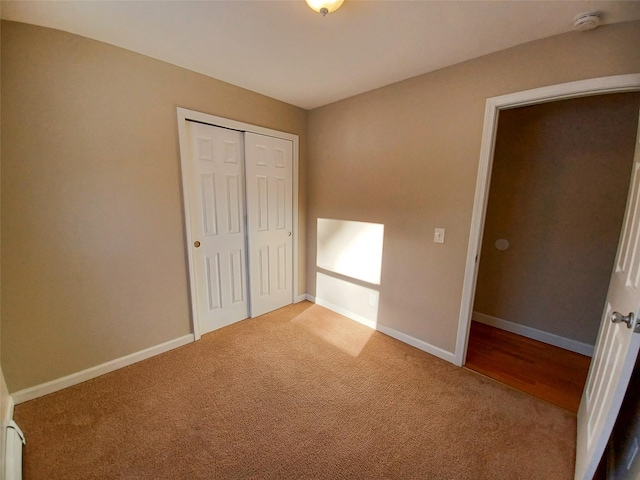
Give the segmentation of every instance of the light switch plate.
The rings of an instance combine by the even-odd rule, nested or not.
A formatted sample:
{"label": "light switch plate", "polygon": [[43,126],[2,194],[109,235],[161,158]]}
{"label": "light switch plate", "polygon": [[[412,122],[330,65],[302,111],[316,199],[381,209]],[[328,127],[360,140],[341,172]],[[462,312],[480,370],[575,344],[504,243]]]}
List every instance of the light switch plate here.
{"label": "light switch plate", "polygon": [[436,228],[435,230],[434,239],[434,243],[444,243],[445,241],[445,229],[443,228]]}

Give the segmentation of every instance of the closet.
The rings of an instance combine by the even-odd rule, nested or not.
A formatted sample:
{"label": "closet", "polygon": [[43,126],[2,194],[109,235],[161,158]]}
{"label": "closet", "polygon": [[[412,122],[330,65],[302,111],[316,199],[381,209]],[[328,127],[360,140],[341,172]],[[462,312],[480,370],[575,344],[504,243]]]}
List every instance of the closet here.
{"label": "closet", "polygon": [[215,125],[216,117],[206,118],[213,123],[201,122],[203,114],[178,109],[186,235],[194,326],[197,336],[249,317],[255,317],[293,302],[293,170],[294,142],[290,139]]}

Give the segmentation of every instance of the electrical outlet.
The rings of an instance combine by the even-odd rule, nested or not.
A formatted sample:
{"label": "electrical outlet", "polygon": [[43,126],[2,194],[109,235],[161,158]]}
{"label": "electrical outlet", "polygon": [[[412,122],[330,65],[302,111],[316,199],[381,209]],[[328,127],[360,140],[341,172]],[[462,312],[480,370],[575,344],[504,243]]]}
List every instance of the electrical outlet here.
{"label": "electrical outlet", "polygon": [[376,307],[376,299],[377,301],[375,294],[370,294],[369,298],[369,302],[370,306],[375,307]]}
{"label": "electrical outlet", "polygon": [[435,229],[434,238],[434,243],[444,243],[445,239],[445,229],[443,228],[437,228]]}

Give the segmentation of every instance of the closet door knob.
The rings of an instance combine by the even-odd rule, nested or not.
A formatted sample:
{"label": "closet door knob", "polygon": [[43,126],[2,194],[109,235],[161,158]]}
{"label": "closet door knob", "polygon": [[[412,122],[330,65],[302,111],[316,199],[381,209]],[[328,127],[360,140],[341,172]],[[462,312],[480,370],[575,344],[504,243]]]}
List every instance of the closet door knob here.
{"label": "closet door knob", "polygon": [[200,248],[201,243],[199,241],[195,241],[194,243],[194,247],[198,248],[199,246]]}

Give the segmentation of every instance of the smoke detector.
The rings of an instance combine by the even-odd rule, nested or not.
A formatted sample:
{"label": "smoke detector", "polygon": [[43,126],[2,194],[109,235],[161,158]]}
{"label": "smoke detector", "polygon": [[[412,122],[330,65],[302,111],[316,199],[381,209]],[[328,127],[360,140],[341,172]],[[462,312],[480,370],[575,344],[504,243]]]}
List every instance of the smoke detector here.
{"label": "smoke detector", "polygon": [[593,29],[599,26],[601,22],[600,16],[598,12],[585,12],[587,13],[582,13],[574,17],[574,29],[577,31],[584,31]]}

